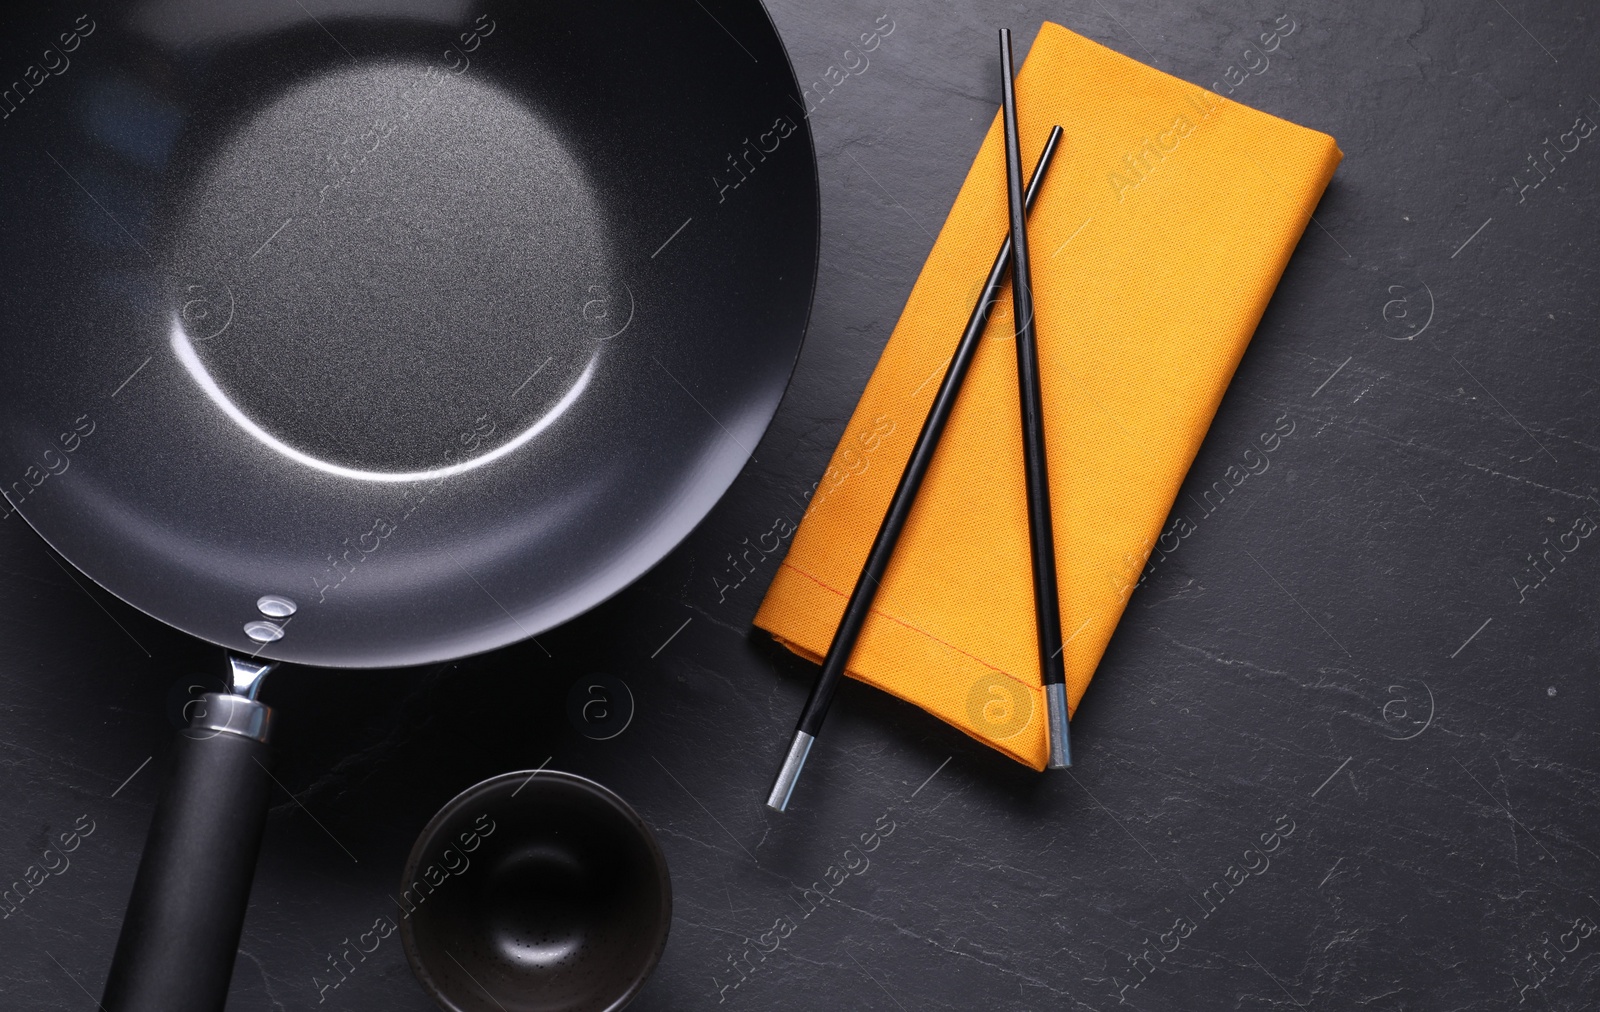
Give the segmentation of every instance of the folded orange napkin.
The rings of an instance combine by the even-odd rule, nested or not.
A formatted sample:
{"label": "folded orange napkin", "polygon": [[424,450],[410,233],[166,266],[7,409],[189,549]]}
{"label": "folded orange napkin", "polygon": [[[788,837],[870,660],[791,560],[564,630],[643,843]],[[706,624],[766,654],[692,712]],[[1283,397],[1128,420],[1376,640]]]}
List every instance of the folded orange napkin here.
{"label": "folded orange napkin", "polygon": [[[1052,23],[1045,23],[1017,78],[1024,170],[1030,170],[1054,123],[1066,132],[1029,224],[1069,698],[1074,709],[1085,691],[1251,335],[1341,155],[1331,137],[1261,113],[1134,61]],[[1013,324],[1008,287],[992,319],[854,654],[849,673],[915,704],[1021,762],[1043,770],[1047,751],[1033,611]],[[1007,224],[1002,128],[997,115],[755,621],[791,649],[815,660],[824,654]]]}

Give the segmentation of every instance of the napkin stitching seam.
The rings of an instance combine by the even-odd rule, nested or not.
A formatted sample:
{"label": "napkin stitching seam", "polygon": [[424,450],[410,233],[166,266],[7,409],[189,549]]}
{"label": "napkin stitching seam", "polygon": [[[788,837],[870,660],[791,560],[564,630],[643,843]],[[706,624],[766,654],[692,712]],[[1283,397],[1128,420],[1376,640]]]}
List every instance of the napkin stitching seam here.
{"label": "napkin stitching seam", "polygon": [[[1013,680],[1027,688],[1036,688],[1021,678],[936,636],[878,608],[870,608],[870,613],[890,620],[988,668]],[[848,598],[843,592],[785,560],[780,567],[790,569],[840,597]]]}

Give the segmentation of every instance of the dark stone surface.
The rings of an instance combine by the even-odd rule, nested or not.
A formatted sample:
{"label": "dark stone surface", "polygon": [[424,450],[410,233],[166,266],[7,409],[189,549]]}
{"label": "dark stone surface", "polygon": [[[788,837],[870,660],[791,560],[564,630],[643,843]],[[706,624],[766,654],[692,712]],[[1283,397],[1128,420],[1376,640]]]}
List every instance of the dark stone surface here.
{"label": "dark stone surface", "polygon": [[[1571,930],[1577,918],[1600,924],[1600,808],[1594,608],[1600,541],[1579,540],[1541,583],[1529,560],[1585,516],[1595,518],[1600,381],[1593,233],[1600,213],[1600,136],[1585,140],[1534,190],[1528,162],[1585,107],[1599,115],[1595,22],[1587,4],[1371,2],[1281,7],[1095,2],[887,8],[895,32],[814,115],[824,204],[823,261],[811,334],[786,402],[742,478],[698,532],[647,578],[591,615],[527,644],[436,670],[371,673],[283,670],[266,691],[282,716],[281,800],[270,819],[230,1008],[426,1010],[394,936],[339,978],[328,960],[387,914],[409,844],[440,803],[482,777],[543,763],[597,778],[630,799],[660,834],[675,876],[676,915],[665,958],[635,1008],[1112,1009],[1164,1009],[1592,1007],[1600,990],[1600,937]],[[1189,487],[1207,486],[1282,412],[1298,424],[1270,469],[1206,519],[1135,595],[1075,723],[1076,767],[1067,775],[1036,776],[901,702],[854,683],[843,691],[792,811],[779,818],[760,805],[812,671],[749,627],[776,558],[718,600],[730,550],[784,518],[795,521],[892,326],[997,103],[992,28],[1009,22],[1025,45],[1045,17],[1207,87],[1283,12],[1299,27],[1235,98],[1336,136],[1347,156],[1294,257],[1194,466]],[[94,826],[62,870],[0,924],[0,1004],[15,1009],[95,1007],[158,786],[176,692],[220,665],[217,654],[92,591],[16,519],[0,526],[0,879],[16,878],[82,814]],[[773,9],[803,82],[819,79],[886,8],[784,0]],[[567,721],[568,688],[594,671],[624,678],[637,702],[632,724],[610,740],[589,740]],[[876,848],[813,912],[803,894],[878,825]],[[693,60],[743,58],[711,30]],[[786,914],[795,926],[769,955],[760,937]],[[1231,865],[1245,880],[1209,913]],[[1269,868],[1244,852],[1274,832]]]}

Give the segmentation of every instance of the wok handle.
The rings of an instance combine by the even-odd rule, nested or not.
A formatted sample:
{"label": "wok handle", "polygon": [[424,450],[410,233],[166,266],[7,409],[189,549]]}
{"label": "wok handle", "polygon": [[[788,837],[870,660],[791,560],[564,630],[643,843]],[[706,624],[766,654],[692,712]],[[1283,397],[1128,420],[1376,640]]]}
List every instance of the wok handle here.
{"label": "wok handle", "polygon": [[211,693],[203,696],[204,708],[178,736],[173,764],[155,811],[101,1002],[104,1012],[221,1012],[226,1000],[267,813],[271,785],[269,735],[271,709],[239,695]]}

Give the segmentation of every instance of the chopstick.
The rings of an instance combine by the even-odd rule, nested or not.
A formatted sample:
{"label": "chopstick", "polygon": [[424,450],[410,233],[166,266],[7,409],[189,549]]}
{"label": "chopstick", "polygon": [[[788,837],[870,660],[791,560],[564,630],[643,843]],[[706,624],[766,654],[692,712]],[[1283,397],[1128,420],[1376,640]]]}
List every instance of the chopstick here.
{"label": "chopstick", "polygon": [[1021,409],[1025,477],[1036,622],[1042,684],[1045,691],[1048,734],[1048,768],[1064,768],[1071,765],[1065,673],[1045,441],[1044,410],[1040,380],[1026,223],[1025,199],[1022,190],[1011,33],[1008,28],[998,30],[1003,78],[1002,99],[1011,241],[1013,258],[1012,285]]}
{"label": "chopstick", "polygon": [[[804,764],[848,664],[894,550],[982,338],[1012,255],[1012,240],[1008,234],[1001,246],[915,443],[801,715],[789,749],[769,795],[767,806],[777,811],[785,811]],[[1063,133],[1059,125],[1051,133],[1039,157],[1023,201],[1031,210]]]}

